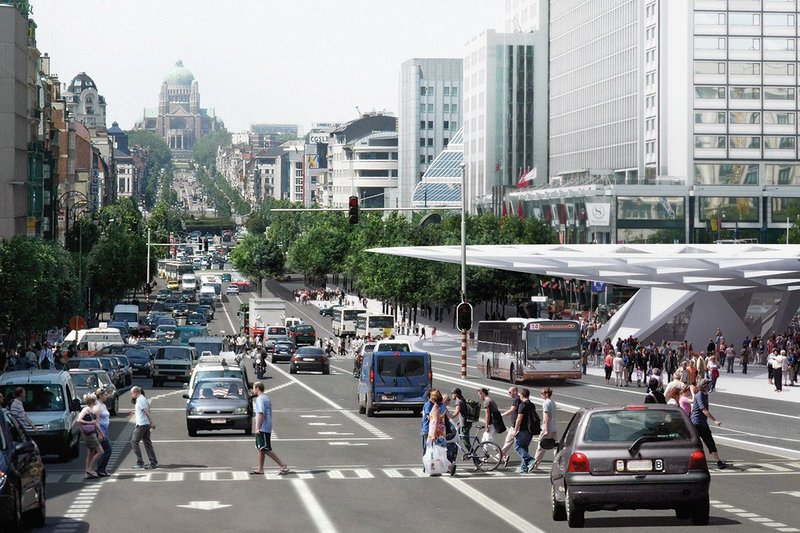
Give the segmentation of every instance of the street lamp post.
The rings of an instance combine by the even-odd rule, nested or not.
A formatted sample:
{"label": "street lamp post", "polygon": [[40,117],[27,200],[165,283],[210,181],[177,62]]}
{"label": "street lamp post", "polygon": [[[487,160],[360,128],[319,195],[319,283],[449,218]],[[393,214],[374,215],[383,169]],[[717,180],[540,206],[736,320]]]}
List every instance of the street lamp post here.
{"label": "street lamp post", "polygon": [[[461,229],[461,303],[467,302],[466,293],[466,222],[465,218],[466,214],[466,195],[465,162],[460,163],[461,175]],[[461,330],[461,378],[467,378],[467,330],[463,328]]]}

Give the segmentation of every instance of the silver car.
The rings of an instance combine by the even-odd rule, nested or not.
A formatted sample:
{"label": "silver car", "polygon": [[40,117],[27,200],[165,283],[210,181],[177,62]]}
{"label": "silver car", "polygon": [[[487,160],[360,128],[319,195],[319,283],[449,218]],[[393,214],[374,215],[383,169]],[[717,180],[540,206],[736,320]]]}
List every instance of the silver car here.
{"label": "silver car", "polygon": [[189,436],[196,436],[198,430],[218,430],[235,429],[244,430],[246,435],[252,435],[252,406],[249,393],[242,379],[234,378],[213,378],[197,380],[191,395],[187,392],[182,396],[188,400],[186,407],[186,417],[187,429]]}
{"label": "silver car", "polygon": [[690,519],[694,525],[706,525],[709,520],[709,492],[710,478],[702,442],[686,414],[676,406],[660,404],[626,406],[602,406],[583,408],[574,414],[558,445],[550,475],[552,515],[554,520],[567,520],[570,527],[583,527],[585,511],[614,511],[622,509],[673,509],[679,519]]}

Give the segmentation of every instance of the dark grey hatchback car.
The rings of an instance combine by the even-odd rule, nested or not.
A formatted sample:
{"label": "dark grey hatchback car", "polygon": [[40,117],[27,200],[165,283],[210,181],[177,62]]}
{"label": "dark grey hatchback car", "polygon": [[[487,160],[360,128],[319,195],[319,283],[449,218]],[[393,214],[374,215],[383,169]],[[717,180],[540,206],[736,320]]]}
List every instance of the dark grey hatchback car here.
{"label": "dark grey hatchback car", "polygon": [[552,512],[554,521],[567,520],[570,527],[583,527],[586,511],[614,511],[622,509],[673,509],[679,519],[690,519],[694,525],[706,525],[709,520],[709,492],[710,476],[701,441],[689,419],[679,407],[667,405],[648,404],[629,406],[602,406],[583,408],[574,414],[558,445],[550,475]]}

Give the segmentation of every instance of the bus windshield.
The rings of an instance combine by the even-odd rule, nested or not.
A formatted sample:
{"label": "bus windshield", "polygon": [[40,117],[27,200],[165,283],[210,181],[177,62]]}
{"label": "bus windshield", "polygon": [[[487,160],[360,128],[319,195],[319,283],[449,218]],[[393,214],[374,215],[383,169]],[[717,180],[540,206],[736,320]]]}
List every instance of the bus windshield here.
{"label": "bus windshield", "polygon": [[370,328],[390,328],[394,327],[394,318],[390,316],[374,316],[369,318],[369,322]]}
{"label": "bus windshield", "polygon": [[555,359],[573,359],[580,354],[580,338],[577,324],[567,323],[560,323],[550,325],[555,326],[553,330],[537,329],[530,329],[534,324],[530,324],[527,334],[527,356],[528,360]]}
{"label": "bus windshield", "polygon": [[343,319],[346,320],[350,321],[352,320],[356,320],[359,314],[365,313],[365,310],[353,309],[351,310],[344,310],[343,313]]}

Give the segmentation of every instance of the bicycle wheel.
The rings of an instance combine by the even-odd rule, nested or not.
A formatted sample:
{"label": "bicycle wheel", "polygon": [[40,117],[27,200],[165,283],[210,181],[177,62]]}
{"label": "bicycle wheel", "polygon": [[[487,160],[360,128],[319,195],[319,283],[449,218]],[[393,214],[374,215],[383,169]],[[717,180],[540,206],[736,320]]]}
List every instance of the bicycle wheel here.
{"label": "bicycle wheel", "polygon": [[477,469],[483,471],[494,471],[500,465],[502,456],[501,448],[495,442],[482,442],[474,451],[474,462]]}

